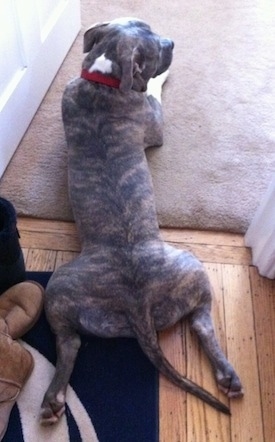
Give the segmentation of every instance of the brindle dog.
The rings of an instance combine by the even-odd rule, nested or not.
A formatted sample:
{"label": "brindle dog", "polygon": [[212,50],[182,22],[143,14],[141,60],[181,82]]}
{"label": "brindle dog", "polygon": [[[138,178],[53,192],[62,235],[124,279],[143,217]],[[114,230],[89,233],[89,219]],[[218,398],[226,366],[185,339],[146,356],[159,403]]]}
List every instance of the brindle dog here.
{"label": "brindle dog", "polygon": [[57,340],[57,362],[55,375],[45,395],[42,406],[41,421],[45,425],[56,422],[64,411],[66,388],[70,378],[81,342],[80,335],[85,334],[108,338],[117,337],[135,337],[145,353],[157,369],[182,389],[193,394],[224,413],[229,413],[229,409],[210,394],[177,372],[164,357],[158,342],[157,331],[166,329],[185,317],[189,318],[192,329],[196,331],[212,365],[218,385],[230,397],[242,396],[242,387],[239,379],[231,365],[227,361],[216,340],[210,315],[211,301],[211,291],[209,281],[202,264],[190,253],[178,250],[164,243],[160,236],[151,179],[144,150],[148,146],[160,146],[163,140],[162,127],[162,114],[160,101],[161,87],[172,59],[173,41],[158,37],[143,20],[124,19],[95,25],[86,32],[84,38],[84,52],[89,52],[83,63],[82,76],[67,85],[63,98],[63,118],[68,148],[69,193],[82,248],[79,257],[58,269],[52,276],[46,289],[45,306],[47,317]]}

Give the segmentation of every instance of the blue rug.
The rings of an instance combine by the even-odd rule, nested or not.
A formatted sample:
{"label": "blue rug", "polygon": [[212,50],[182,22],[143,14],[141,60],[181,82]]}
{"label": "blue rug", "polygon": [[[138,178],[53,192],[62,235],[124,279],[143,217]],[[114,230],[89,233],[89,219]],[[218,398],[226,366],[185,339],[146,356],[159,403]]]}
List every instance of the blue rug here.
{"label": "blue rug", "polygon": [[[134,339],[110,339],[90,338],[82,337],[82,344],[70,382],[70,392],[66,407],[65,422],[66,432],[59,428],[61,439],[53,426],[48,429],[42,428],[38,425],[37,420],[39,409],[31,412],[33,401],[24,389],[12,411],[7,431],[3,441],[8,442],[51,441],[92,442],[92,436],[88,437],[89,431],[95,431],[95,440],[102,442],[158,442],[158,373],[144,355]],[[43,313],[37,324],[23,337],[22,341],[35,357],[35,370],[38,374],[33,373],[26,386],[26,390],[32,388],[32,393],[39,395],[38,388],[44,381],[43,375],[39,374],[40,366],[50,366],[55,364],[56,357],[55,350],[55,340]],[[28,279],[36,280],[45,287],[51,273],[29,272]],[[32,431],[41,432],[40,436],[36,433],[32,440]],[[92,429],[87,430],[90,424]]]}

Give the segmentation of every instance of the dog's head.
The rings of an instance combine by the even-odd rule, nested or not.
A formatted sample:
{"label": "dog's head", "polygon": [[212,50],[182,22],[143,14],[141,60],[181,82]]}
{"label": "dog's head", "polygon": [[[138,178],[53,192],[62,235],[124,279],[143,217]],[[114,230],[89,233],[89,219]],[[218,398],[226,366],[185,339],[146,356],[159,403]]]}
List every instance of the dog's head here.
{"label": "dog's head", "polygon": [[84,53],[88,53],[83,63],[83,67],[91,72],[96,71],[113,76],[121,80],[119,88],[123,92],[127,92],[132,89],[139,92],[146,91],[148,82],[150,78],[155,77],[167,70],[171,63],[174,44],[172,40],[163,38],[152,32],[150,26],[141,20],[133,18],[124,18],[107,22],[96,24],[89,28],[84,35]]}

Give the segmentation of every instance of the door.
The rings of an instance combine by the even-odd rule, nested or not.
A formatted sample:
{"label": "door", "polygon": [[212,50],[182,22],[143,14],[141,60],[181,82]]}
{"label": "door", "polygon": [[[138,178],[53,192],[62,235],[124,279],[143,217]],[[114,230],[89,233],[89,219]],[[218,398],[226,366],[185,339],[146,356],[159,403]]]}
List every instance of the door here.
{"label": "door", "polygon": [[80,0],[0,0],[0,178],[4,171],[40,104],[57,71],[71,46],[80,28]]}

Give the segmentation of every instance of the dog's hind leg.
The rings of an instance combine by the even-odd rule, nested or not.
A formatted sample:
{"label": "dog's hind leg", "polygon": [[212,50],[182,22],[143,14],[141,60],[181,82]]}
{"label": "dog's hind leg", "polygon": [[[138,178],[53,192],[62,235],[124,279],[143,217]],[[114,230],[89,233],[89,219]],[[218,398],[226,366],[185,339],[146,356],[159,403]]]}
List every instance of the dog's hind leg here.
{"label": "dog's hind leg", "polygon": [[208,392],[179,373],[169,362],[165,357],[158,342],[157,333],[154,324],[152,315],[149,307],[145,307],[142,311],[138,311],[138,317],[136,317],[134,312],[129,313],[129,320],[138,341],[142,349],[147,356],[156,368],[173,383],[182,389],[190,393],[204,401],[216,409],[226,414],[230,414],[229,408]]}
{"label": "dog's hind leg", "polygon": [[227,360],[220,347],[215,336],[212,320],[210,314],[210,304],[208,309],[204,304],[203,308],[198,308],[191,314],[190,321],[192,329],[196,332],[213,368],[214,372],[219,388],[229,397],[240,397],[243,395],[243,391],[241,383],[233,368]]}
{"label": "dog's hind leg", "polygon": [[56,339],[57,357],[56,371],[52,381],[45,395],[41,406],[40,423],[43,425],[50,425],[56,423],[64,412],[65,410],[65,399],[67,386],[73,369],[78,350],[81,344],[80,337],[75,333],[71,331],[63,335],[58,335]]}

